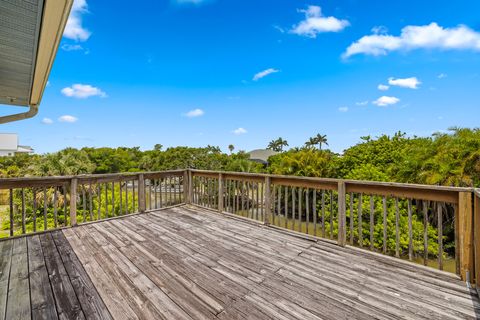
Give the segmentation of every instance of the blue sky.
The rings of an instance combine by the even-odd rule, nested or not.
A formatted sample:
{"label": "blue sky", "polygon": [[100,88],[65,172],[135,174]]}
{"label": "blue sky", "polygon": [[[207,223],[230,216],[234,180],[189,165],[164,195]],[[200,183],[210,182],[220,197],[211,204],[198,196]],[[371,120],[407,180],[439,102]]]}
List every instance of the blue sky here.
{"label": "blue sky", "polygon": [[56,151],[68,146],[139,146],[146,150],[161,142],[165,147],[181,145],[195,146],[218,145],[224,150],[233,143],[238,151],[265,147],[269,141],[280,136],[288,140],[291,146],[299,146],[316,133],[327,134],[331,149],[338,152],[358,142],[360,136],[403,131],[411,135],[426,135],[455,126],[478,127],[480,104],[480,14],[480,1],[371,1],[349,0],[332,1],[242,0],[165,0],[110,3],[106,1],[84,0],[76,2],[49,79],[38,116],[29,120],[3,125],[2,132],[19,132],[21,144],[30,145],[39,153]]}

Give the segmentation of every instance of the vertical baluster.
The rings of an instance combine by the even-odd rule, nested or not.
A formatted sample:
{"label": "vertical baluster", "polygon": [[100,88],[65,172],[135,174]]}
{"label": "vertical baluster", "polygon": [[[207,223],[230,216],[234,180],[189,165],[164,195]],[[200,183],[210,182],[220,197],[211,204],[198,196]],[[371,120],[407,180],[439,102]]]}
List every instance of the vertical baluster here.
{"label": "vertical baluster", "polygon": [[330,194],[330,239],[333,239],[333,221],[334,210],[333,195],[333,191],[331,191]]}
{"label": "vertical baluster", "polygon": [[129,198],[128,191],[128,180],[126,180],[125,183],[126,184],[125,187],[125,212],[128,216],[129,212],[129,204],[128,199],[129,201],[128,196]]}
{"label": "vertical baluster", "polygon": [[46,187],[43,188],[44,202],[44,206],[43,210],[44,216],[44,228],[42,229],[46,230],[48,229],[47,212],[47,191]]}
{"label": "vertical baluster", "polygon": [[272,190],[271,188],[272,194],[272,224],[275,225],[276,207],[276,185],[272,185]]}
{"label": "vertical baluster", "polygon": [[260,195],[261,193],[262,209],[261,211],[262,221],[265,221],[265,211],[264,194],[264,183],[261,183],[260,186],[261,186],[261,190]]}
{"label": "vertical baluster", "polygon": [[314,233],[315,238],[317,235],[317,217],[317,189],[313,189],[313,215]]}
{"label": "vertical baluster", "polygon": [[359,240],[359,244],[362,249],[363,246],[363,207],[362,209],[363,201],[363,197],[362,193],[359,193],[358,198],[358,226]]}
{"label": "vertical baluster", "polygon": [[115,199],[115,182],[112,182],[112,189],[111,193],[112,197],[112,216],[116,216]]}
{"label": "vertical baluster", "polygon": [[384,196],[382,200],[383,206],[383,254],[386,254],[387,250],[387,198]]}
{"label": "vertical baluster", "polygon": [[[137,195],[136,194],[135,185],[135,180],[132,180],[132,208],[133,206],[132,211],[132,213],[134,213],[136,212],[136,208],[138,208],[138,206],[136,206],[136,198],[139,198],[135,196]],[[113,200],[112,201],[113,203]]]}
{"label": "vertical baluster", "polygon": [[33,228],[33,232],[35,232],[37,231],[36,224],[36,217],[37,206],[36,195],[36,190],[34,189],[32,189],[33,195]]}
{"label": "vertical baluster", "polygon": [[282,190],[282,186],[279,185],[278,188],[278,197],[277,201],[278,219],[278,226],[280,226],[280,222],[281,208],[281,200]]}
{"label": "vertical baluster", "polygon": [[286,186],[284,187],[285,191],[285,197],[284,201],[285,211],[285,223],[284,225],[285,229],[288,229],[288,219],[289,221],[288,212],[288,186]]}
{"label": "vertical baluster", "polygon": [[241,207],[242,215],[244,214],[245,206],[245,198],[244,189],[245,183],[242,179],[241,184]]}
{"label": "vertical baluster", "polygon": [[298,207],[299,205],[298,214],[298,220],[299,232],[302,232],[302,218],[301,220],[302,212],[302,198],[303,190],[300,186],[298,189]]}
{"label": "vertical baluster", "polygon": [[423,208],[424,222],[424,263],[425,267],[427,265],[428,257],[428,202],[426,201],[422,201]]}
{"label": "vertical baluster", "polygon": [[411,261],[413,260],[413,237],[412,218],[412,200],[410,199],[408,199],[408,235],[409,247],[408,252],[410,262]]}
{"label": "vertical baluster", "polygon": [[63,187],[64,206],[64,221],[63,226],[66,226],[68,224],[67,205],[67,184],[64,184]]}
{"label": "vertical baluster", "polygon": [[89,209],[90,217],[90,221],[93,221],[93,202],[92,198],[93,192],[92,188],[92,184],[90,181],[89,186]]}
{"label": "vertical baluster", "polygon": [[256,185],[256,220],[259,220],[260,201],[259,192],[260,187],[260,183],[257,182]]}
{"label": "vertical baluster", "polygon": [[354,239],[354,200],[354,194],[352,193],[350,193],[350,244],[353,245]]}
{"label": "vertical baluster", "polygon": [[26,215],[25,204],[25,194],[24,189],[23,187],[21,192],[22,196],[22,230],[22,234],[25,234],[26,232],[26,224],[25,219]]}
{"label": "vertical baluster", "polygon": [[399,203],[398,198],[395,198],[395,224],[396,242],[395,255],[398,259],[400,256],[400,251],[399,253],[400,245],[399,247],[400,242],[399,227]]}
{"label": "vertical baluster", "polygon": [[108,218],[109,217],[108,202],[108,183],[105,183],[105,218]]}
{"label": "vertical baluster", "polygon": [[309,188],[306,188],[305,202],[306,220],[306,234],[309,234],[309,219],[310,221],[309,212],[310,214],[309,206],[310,208],[309,199]]}
{"label": "vertical baluster", "polygon": [[82,202],[83,206],[82,215],[83,222],[86,222],[86,211],[87,213],[86,205],[86,201],[85,186],[86,185],[82,184]]}
{"label": "vertical baluster", "polygon": [[370,195],[370,217],[369,221],[370,227],[369,233],[370,239],[370,250],[374,251],[374,222],[375,204],[374,200],[375,200],[373,195]]}
{"label": "vertical baluster", "polygon": [[[122,193],[123,191],[122,182],[120,179],[119,184],[119,215],[123,215],[123,197]],[[151,189],[149,187],[150,191],[151,193]],[[149,200],[150,202],[150,198],[149,196]],[[149,205],[149,209],[151,209],[150,207]]]}
{"label": "vertical baluster", "polygon": [[325,222],[325,190],[322,190],[321,208],[322,220],[322,237],[324,238],[326,237]]}
{"label": "vertical baluster", "polygon": [[296,220],[296,188],[294,187],[292,187],[292,223],[291,230],[295,230]]}
{"label": "vertical baluster", "polygon": [[240,209],[240,194],[238,194],[239,190],[239,186],[240,182],[238,181],[235,182],[236,188],[235,186],[236,192],[236,212],[234,213],[237,213]]}
{"label": "vertical baluster", "polygon": [[10,228],[9,232],[10,236],[13,236],[14,234],[14,209],[13,200],[14,195],[13,194],[13,189],[9,189],[9,210]]}
{"label": "vertical baluster", "polygon": [[[437,205],[437,221],[438,227],[437,225],[438,231],[438,248],[439,246],[438,253],[438,261],[439,269],[443,271],[443,214],[442,207],[443,209],[443,204],[438,202]],[[478,279],[477,282],[478,284]]]}
{"label": "vertical baluster", "polygon": [[[145,182],[148,187],[148,193],[147,191],[146,195],[148,199],[147,201],[148,205],[148,207],[146,204],[146,208],[148,208],[148,210],[151,210],[151,191],[152,183],[151,179],[146,179]],[[121,185],[120,186],[121,188]],[[121,195],[121,192],[120,193]]]}
{"label": "vertical baluster", "polygon": [[100,220],[101,218],[101,184],[97,182],[97,189],[98,201],[97,216],[97,220]]}
{"label": "vertical baluster", "polygon": [[57,213],[58,215],[57,208],[57,186],[55,186],[54,189],[53,206],[54,224],[54,228],[57,228],[58,226],[58,220]]}
{"label": "vertical baluster", "polygon": [[158,189],[159,179],[154,179],[154,191],[155,205],[155,209],[158,209],[158,197],[157,193]]}

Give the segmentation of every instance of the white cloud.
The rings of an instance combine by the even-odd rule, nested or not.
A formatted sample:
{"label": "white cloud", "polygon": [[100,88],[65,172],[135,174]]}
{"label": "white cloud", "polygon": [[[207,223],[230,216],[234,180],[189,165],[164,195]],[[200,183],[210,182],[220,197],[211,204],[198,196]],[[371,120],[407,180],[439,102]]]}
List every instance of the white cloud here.
{"label": "white cloud", "polygon": [[62,50],[67,51],[81,51],[85,49],[81,46],[82,45],[76,44],[74,45],[70,44],[63,44],[61,47]]}
{"label": "white cloud", "polygon": [[42,123],[45,124],[49,125],[52,124],[53,124],[53,120],[49,118],[46,118],[46,117],[42,119]]}
{"label": "white cloud", "polygon": [[231,132],[235,134],[235,135],[239,135],[246,134],[247,132],[247,130],[241,127],[240,127],[236,129]]}
{"label": "white cloud", "polygon": [[299,10],[299,12],[305,13],[305,19],[298,24],[293,26],[290,32],[298,35],[314,38],[320,33],[331,32],[337,32],[341,31],[345,28],[351,24],[346,20],[338,19],[332,16],[326,17],[322,15],[321,7],[317,6],[308,6],[307,10]]}
{"label": "white cloud", "polygon": [[89,30],[85,29],[82,25],[82,15],[88,12],[88,6],[86,0],[74,0],[70,15],[67,21],[64,32],[64,37],[77,41],[87,41],[91,34]]}
{"label": "white cloud", "polygon": [[191,118],[203,116],[205,112],[201,109],[197,108],[198,109],[194,109],[184,114],[185,117]]}
{"label": "white cloud", "polygon": [[103,98],[107,97],[106,93],[101,90],[100,88],[94,87],[90,85],[78,84],[74,84],[70,87],[62,88],[61,93],[68,97],[72,97],[76,98],[83,99],[93,96],[98,96]]}
{"label": "white cloud", "polygon": [[371,29],[371,31],[372,33],[377,34],[384,34],[388,33],[388,28],[384,26],[376,26]]}
{"label": "white cloud", "polygon": [[418,26],[407,26],[403,28],[400,35],[396,36],[385,34],[374,34],[365,36],[350,45],[343,55],[344,59],[357,54],[364,54],[377,56],[381,55],[385,55],[392,51],[420,49],[464,50],[470,49],[471,50],[480,51],[480,33],[475,31],[464,25],[460,25],[452,28],[444,28],[433,22],[428,25]]}
{"label": "white cloud", "polygon": [[58,118],[59,123],[60,122],[73,123],[79,120],[75,117],[70,115],[64,115]]}
{"label": "white cloud", "polygon": [[257,81],[271,74],[277,73],[281,71],[280,70],[272,68],[269,68],[254,75],[253,79],[251,80],[256,81]]}
{"label": "white cloud", "polygon": [[183,5],[199,5],[210,1],[208,0],[171,0],[174,4]]}
{"label": "white cloud", "polygon": [[379,89],[377,90],[386,91],[390,88],[389,87],[388,85],[380,84],[379,84],[377,88]]}
{"label": "white cloud", "polygon": [[447,77],[447,74],[443,73],[441,73],[436,77],[439,79],[443,79]]}
{"label": "white cloud", "polygon": [[388,83],[393,86],[397,86],[405,88],[416,89],[418,89],[418,86],[422,83],[415,77],[409,77],[411,78],[406,78],[400,79],[390,78],[388,79]]}
{"label": "white cloud", "polygon": [[362,101],[354,103],[358,106],[365,106],[370,102],[368,101]]}
{"label": "white cloud", "polygon": [[349,108],[347,107],[339,107],[338,110],[339,111],[344,113],[349,111]]}
{"label": "white cloud", "polygon": [[401,100],[396,97],[388,96],[383,96],[377,99],[378,100],[373,101],[373,104],[382,107],[390,105],[393,105],[399,102]]}

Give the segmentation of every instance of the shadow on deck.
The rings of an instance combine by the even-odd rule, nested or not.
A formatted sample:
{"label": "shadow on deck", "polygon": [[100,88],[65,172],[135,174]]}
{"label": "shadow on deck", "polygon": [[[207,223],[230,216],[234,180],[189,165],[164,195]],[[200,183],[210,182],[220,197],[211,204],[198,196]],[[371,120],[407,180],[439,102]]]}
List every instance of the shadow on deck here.
{"label": "shadow on deck", "polygon": [[183,206],[165,210],[79,226],[58,231],[0,242],[0,318],[67,319],[335,319],[473,319],[480,315],[480,304],[477,295],[454,275],[353,248],[343,248],[327,242],[305,240],[278,230],[217,214],[204,209]]}

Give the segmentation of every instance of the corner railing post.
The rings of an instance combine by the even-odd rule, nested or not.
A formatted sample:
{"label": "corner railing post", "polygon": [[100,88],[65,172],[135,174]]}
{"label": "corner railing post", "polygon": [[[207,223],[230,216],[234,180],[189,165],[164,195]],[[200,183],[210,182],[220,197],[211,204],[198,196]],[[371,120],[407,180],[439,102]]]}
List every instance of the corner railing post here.
{"label": "corner railing post", "polygon": [[77,207],[77,186],[78,182],[77,178],[72,178],[70,184],[70,225],[72,226],[76,226],[77,224],[77,211],[76,213]]}
{"label": "corner railing post", "polygon": [[139,208],[139,212],[143,213],[144,212],[146,211],[146,207],[145,188],[145,182],[144,175],[142,172],[138,177],[138,194]]}
{"label": "corner railing post", "polygon": [[223,174],[221,173],[219,173],[218,178],[218,212],[221,213],[223,212],[224,206],[224,189],[223,178]]}
{"label": "corner railing post", "polygon": [[474,261],[475,276],[475,280],[477,292],[479,292],[480,288],[480,195],[475,192],[474,197],[474,214],[473,218],[474,224],[474,248],[475,252],[474,256],[475,262]]}
{"label": "corner railing post", "polygon": [[187,203],[190,204],[193,202],[193,177],[192,170],[190,169],[188,169],[188,192]]}
{"label": "corner railing post", "polygon": [[265,179],[265,183],[264,204],[264,223],[265,225],[269,225],[271,221],[272,212],[271,211],[271,177],[266,175]]}
{"label": "corner railing post", "polygon": [[340,181],[339,183],[338,181],[338,243],[341,247],[346,245],[346,186],[344,181]]}
{"label": "corner railing post", "polygon": [[459,192],[458,211],[458,229],[459,233],[458,237],[459,241],[459,246],[460,274],[463,281],[470,282],[474,274],[474,255],[473,232],[473,217],[472,196],[472,192]]}

